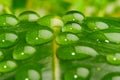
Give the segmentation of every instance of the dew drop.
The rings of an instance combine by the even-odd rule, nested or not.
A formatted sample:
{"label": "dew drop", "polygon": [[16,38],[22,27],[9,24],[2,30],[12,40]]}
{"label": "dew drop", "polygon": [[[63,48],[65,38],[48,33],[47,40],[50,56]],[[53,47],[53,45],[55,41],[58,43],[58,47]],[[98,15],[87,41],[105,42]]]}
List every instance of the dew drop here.
{"label": "dew drop", "polygon": [[81,23],[84,21],[85,17],[83,14],[77,11],[70,11],[66,13],[63,17],[64,24],[65,23],[72,21],[76,22]]}
{"label": "dew drop", "polygon": [[32,46],[24,45],[26,46],[21,45],[17,47],[16,47],[13,52],[13,58],[17,60],[22,60],[27,59],[31,57],[35,54],[36,50],[37,49]]}
{"label": "dew drop", "polygon": [[0,62],[0,72],[8,72],[14,70],[17,66],[16,62],[9,60],[7,61]]}
{"label": "dew drop", "polygon": [[65,45],[75,43],[79,40],[79,37],[74,34],[70,33],[62,33],[58,35],[56,39],[57,43],[60,44]]}
{"label": "dew drop", "polygon": [[64,25],[64,24],[60,17],[56,16],[55,16],[48,15],[43,17],[37,20],[39,21],[37,21],[40,25],[47,26],[53,29],[53,27],[57,27],[60,26],[60,27]]}
{"label": "dew drop", "polygon": [[95,56],[99,54],[93,49],[93,48],[85,46],[75,46],[75,49],[76,53],[86,54],[87,55],[95,57]]}
{"label": "dew drop", "polygon": [[39,30],[34,30],[28,31],[26,35],[26,39],[27,43],[33,45],[37,45],[42,44],[48,42],[52,40],[54,36],[52,30],[46,29],[37,29]]}
{"label": "dew drop", "polygon": [[107,55],[106,58],[109,63],[116,65],[120,64],[120,53],[116,53],[116,54]]}
{"label": "dew drop", "polygon": [[40,16],[35,12],[31,11],[26,11],[24,12],[19,15],[19,19],[22,21],[26,21],[33,22],[38,20]]}
{"label": "dew drop", "polygon": [[14,28],[12,27],[16,25],[17,23],[18,25],[18,18],[17,20],[16,16],[9,14],[4,14],[0,16],[0,25],[2,29]]}
{"label": "dew drop", "polygon": [[9,47],[15,44],[18,40],[18,35],[14,33],[4,33],[0,35],[0,47],[2,48]]}
{"label": "dew drop", "polygon": [[74,22],[70,22],[68,23],[63,27],[62,28],[62,32],[66,32],[79,33],[81,32],[82,28],[80,24]]}
{"label": "dew drop", "polygon": [[120,33],[104,33],[104,34],[110,42],[118,43],[119,45],[120,41]]}
{"label": "dew drop", "polygon": [[80,68],[77,68],[77,75],[83,78],[87,78],[90,73],[90,71],[86,68],[82,67],[78,67]]}

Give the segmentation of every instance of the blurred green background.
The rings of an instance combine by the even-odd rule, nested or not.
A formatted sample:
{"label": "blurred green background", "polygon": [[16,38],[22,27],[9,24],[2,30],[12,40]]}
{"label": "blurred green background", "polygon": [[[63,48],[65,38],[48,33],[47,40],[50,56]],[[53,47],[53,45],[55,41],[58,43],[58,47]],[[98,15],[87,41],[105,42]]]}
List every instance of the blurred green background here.
{"label": "blurred green background", "polygon": [[111,17],[120,17],[120,0],[0,0],[0,14],[7,13],[11,13],[17,15],[22,12],[28,10],[36,11],[36,12],[40,14],[40,16],[43,16],[48,14],[57,15],[61,16],[62,15],[66,12],[70,10],[77,10],[83,13],[87,16],[97,16],[104,17],[102,16]]}

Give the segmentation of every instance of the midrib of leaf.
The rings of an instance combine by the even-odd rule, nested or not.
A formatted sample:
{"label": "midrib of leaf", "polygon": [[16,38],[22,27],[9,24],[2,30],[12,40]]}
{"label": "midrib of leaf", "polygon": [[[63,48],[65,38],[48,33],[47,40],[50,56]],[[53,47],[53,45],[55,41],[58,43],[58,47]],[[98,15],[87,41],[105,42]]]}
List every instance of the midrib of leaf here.
{"label": "midrib of leaf", "polygon": [[55,37],[53,41],[53,80],[60,80],[60,76],[59,67],[59,60],[57,59],[56,52],[58,45],[56,43],[56,38],[58,31],[58,27],[54,27],[53,29],[55,33]]}

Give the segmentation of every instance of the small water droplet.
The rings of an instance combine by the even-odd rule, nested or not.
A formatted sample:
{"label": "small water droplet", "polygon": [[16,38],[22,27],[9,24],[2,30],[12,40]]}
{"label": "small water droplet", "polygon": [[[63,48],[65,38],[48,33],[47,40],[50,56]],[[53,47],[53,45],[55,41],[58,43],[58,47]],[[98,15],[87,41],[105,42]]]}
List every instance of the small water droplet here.
{"label": "small water droplet", "polygon": [[47,15],[45,16],[41,17],[43,18],[38,19],[38,21],[37,22],[41,25],[49,27],[53,29],[53,27],[60,27],[58,26],[62,27],[64,24],[60,17],[58,16]]}
{"label": "small water droplet", "polygon": [[0,35],[0,47],[2,48],[9,47],[15,44],[18,40],[18,35],[14,33],[4,33]]}
{"label": "small water droplet", "polygon": [[109,63],[117,65],[120,64],[120,53],[114,53],[116,54],[107,55],[106,58]]}
{"label": "small water droplet", "polygon": [[77,74],[78,76],[83,78],[87,78],[90,73],[90,71],[86,68],[82,67],[78,67],[80,68],[77,68]]}
{"label": "small water droplet", "polygon": [[83,54],[95,57],[97,55],[99,54],[95,51],[97,50],[95,50],[93,48],[85,46],[75,46],[75,49],[76,53]]}
{"label": "small water droplet", "polygon": [[81,32],[82,28],[80,24],[74,22],[70,22],[66,24],[64,24],[66,25],[62,27],[62,32],[66,32],[79,33]]}
{"label": "small water droplet", "polygon": [[19,19],[22,21],[27,21],[31,22],[36,21],[38,20],[40,16],[35,12],[31,11],[26,11],[24,12],[19,15]]}
{"label": "small water droplet", "polygon": [[14,28],[17,23],[18,25],[18,18],[17,20],[16,16],[9,14],[2,14],[4,15],[0,15],[0,25],[2,29],[6,29],[13,28],[14,25]]}
{"label": "small water droplet", "polygon": [[54,36],[52,30],[50,29],[51,30],[47,29],[36,29],[34,30],[28,31],[26,35],[26,39],[27,43],[33,45],[37,45],[42,44],[48,42],[52,40]]}
{"label": "small water droplet", "polygon": [[58,35],[56,39],[57,43],[60,44],[65,45],[74,43],[78,41],[79,39],[80,38],[76,35],[71,33],[62,33]]}
{"label": "small water droplet", "polygon": [[63,20],[65,24],[66,23],[72,21],[76,22],[81,23],[84,21],[85,17],[81,12],[75,11],[70,11],[66,13],[67,14],[63,16]]}
{"label": "small water droplet", "polygon": [[0,62],[0,72],[8,72],[14,70],[17,66],[16,62],[9,60],[7,61]]}
{"label": "small water droplet", "polygon": [[21,45],[17,47],[16,47],[13,52],[13,58],[17,60],[22,60],[27,59],[31,57],[35,54],[36,50],[35,47],[26,45],[25,46]]}
{"label": "small water droplet", "polygon": [[120,33],[104,33],[104,34],[110,42],[113,42],[119,44],[120,42]]}

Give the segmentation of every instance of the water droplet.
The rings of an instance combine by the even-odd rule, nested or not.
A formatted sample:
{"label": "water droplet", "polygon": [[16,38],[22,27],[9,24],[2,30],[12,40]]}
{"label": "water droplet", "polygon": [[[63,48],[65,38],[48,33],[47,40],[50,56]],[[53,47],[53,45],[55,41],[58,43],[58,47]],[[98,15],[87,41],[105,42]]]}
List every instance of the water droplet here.
{"label": "water droplet", "polygon": [[80,68],[77,68],[77,74],[78,76],[83,78],[87,78],[90,73],[90,71],[86,68],[82,67],[78,67]]}
{"label": "water droplet", "polygon": [[82,28],[80,24],[74,22],[70,22],[68,23],[64,25],[66,26],[62,27],[62,32],[66,32],[79,33],[81,32]]}
{"label": "water droplet", "polygon": [[17,66],[16,62],[9,60],[8,61],[0,62],[0,72],[8,72],[14,70]]}
{"label": "water droplet", "polygon": [[36,66],[30,65],[26,65],[28,66],[23,66],[22,68],[18,69],[15,76],[15,80],[41,80],[41,75],[40,70],[41,70],[39,66],[37,65],[38,66],[34,65]]}
{"label": "water droplet", "polygon": [[2,29],[6,29],[13,28],[13,25],[14,27],[17,23],[18,25],[18,18],[17,20],[16,16],[9,14],[4,14],[0,16],[0,26]]}
{"label": "water droplet", "polygon": [[35,12],[31,11],[26,11],[24,12],[19,15],[19,19],[22,21],[27,21],[31,22],[36,21],[39,19],[39,15]]}
{"label": "water droplet", "polygon": [[120,41],[120,33],[104,33],[104,34],[110,42],[118,43],[119,45]]}
{"label": "water droplet", "polygon": [[13,58],[17,60],[22,60],[27,59],[31,57],[35,54],[36,50],[35,47],[27,45],[21,45],[17,47],[16,47],[13,52]]}
{"label": "water droplet", "polygon": [[28,76],[30,80],[40,80],[40,76],[39,72],[38,72],[35,70],[28,70]]}
{"label": "water droplet", "polygon": [[53,33],[53,31],[49,29],[36,29],[34,30],[28,31],[26,35],[26,40],[28,44],[35,45],[42,44],[48,42],[52,40],[54,36]]}
{"label": "water droplet", "polygon": [[47,26],[51,28],[58,26],[63,26],[64,24],[60,17],[56,16],[46,15],[48,16],[45,16],[41,18],[37,21],[40,25]]}
{"label": "water droplet", "polygon": [[106,29],[110,28],[109,27],[108,24],[107,24],[104,22],[95,22],[97,28],[101,30]]}
{"label": "water droplet", "polygon": [[68,74],[68,72],[64,74],[64,80],[81,80],[76,73],[70,72]]}
{"label": "water droplet", "polygon": [[62,46],[64,47],[59,47],[57,50],[57,56],[59,59],[66,60],[74,60],[85,59],[91,56],[88,56],[88,55],[75,52],[75,51],[74,47],[70,46]]}
{"label": "water droplet", "polygon": [[117,65],[120,64],[120,53],[115,53],[117,54],[111,54],[106,56],[106,58],[109,63]]}
{"label": "water droplet", "polygon": [[14,33],[4,33],[0,35],[0,47],[2,48],[9,47],[15,44],[18,40],[18,35]]}
{"label": "water droplet", "polygon": [[77,35],[70,33],[62,33],[58,35],[56,39],[57,43],[60,44],[65,45],[75,43],[79,40],[79,37]]}
{"label": "water droplet", "polygon": [[120,76],[114,76],[113,75],[112,80],[120,80]]}
{"label": "water droplet", "polygon": [[4,56],[3,52],[1,50],[0,52],[0,61],[3,60]]}
{"label": "water droplet", "polygon": [[99,54],[93,49],[93,48],[85,46],[75,46],[75,49],[76,53],[84,54],[95,57],[95,56]]}
{"label": "water droplet", "polygon": [[63,20],[65,24],[66,23],[72,21],[80,23],[82,23],[85,18],[85,16],[81,13],[77,11],[70,11],[66,13],[67,14],[63,16]]}
{"label": "water droplet", "polygon": [[108,73],[108,74],[104,76],[102,80],[120,80],[120,73],[118,72],[111,72],[113,73]]}
{"label": "water droplet", "polygon": [[102,43],[106,42],[106,44],[108,40],[109,41],[104,34],[104,33],[97,31],[95,32],[94,32],[90,34],[88,34],[88,37],[93,40],[98,42],[99,43],[104,42]]}

